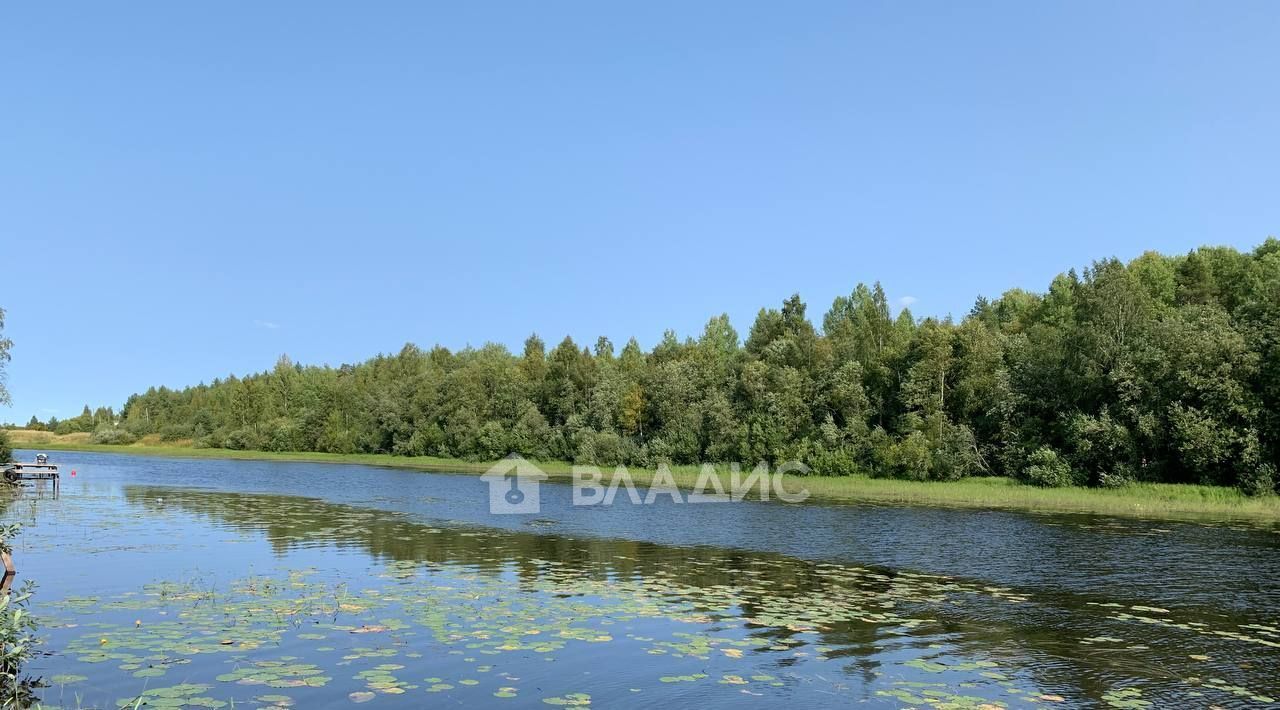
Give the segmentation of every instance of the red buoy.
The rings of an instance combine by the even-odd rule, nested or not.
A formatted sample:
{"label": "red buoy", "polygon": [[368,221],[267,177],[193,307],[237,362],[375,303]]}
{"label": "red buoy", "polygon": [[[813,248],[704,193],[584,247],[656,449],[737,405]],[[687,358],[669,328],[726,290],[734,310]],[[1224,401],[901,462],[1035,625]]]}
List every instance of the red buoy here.
{"label": "red buoy", "polygon": [[73,468],[70,473],[71,476],[74,477],[76,476],[76,472]]}

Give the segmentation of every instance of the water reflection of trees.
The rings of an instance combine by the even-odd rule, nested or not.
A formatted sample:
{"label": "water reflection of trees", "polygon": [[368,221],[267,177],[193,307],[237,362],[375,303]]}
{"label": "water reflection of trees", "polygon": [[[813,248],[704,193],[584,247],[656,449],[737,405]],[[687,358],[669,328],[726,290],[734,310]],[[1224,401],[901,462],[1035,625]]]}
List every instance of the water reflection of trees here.
{"label": "water reflection of trees", "polygon": [[[918,574],[871,567],[868,575],[853,577],[831,574],[832,566],[778,554],[710,547],[679,547],[635,540],[566,537],[543,528],[519,531],[450,524],[431,525],[398,512],[364,508],[299,497],[132,485],[123,489],[128,502],[159,515],[179,509],[240,531],[262,535],[279,555],[301,547],[331,546],[358,550],[384,561],[410,561],[465,568],[488,574],[513,574],[523,590],[539,590],[552,562],[559,580],[662,580],[664,589],[733,589],[738,604],[732,613],[747,620],[760,617],[780,599],[824,600],[893,599],[897,590],[923,584]],[[1037,684],[1085,698],[1099,699],[1120,676],[1172,682],[1193,646],[1230,664],[1236,676],[1244,669],[1272,665],[1254,649],[1209,640],[1179,635],[1174,629],[1143,628],[1143,649],[1120,655],[1078,645],[1080,637],[1133,634],[1085,607],[1085,600],[1064,594],[1017,605],[983,592],[983,582],[936,578],[943,594],[898,600],[896,612],[929,618],[928,626],[905,632],[892,623],[857,620],[834,620],[815,627],[827,656],[840,662],[846,672],[871,682],[887,663],[885,652],[890,646],[913,656],[929,655],[942,644],[948,652],[961,657],[993,659],[1006,668],[1024,672]],[[750,624],[751,634],[774,644],[786,643],[805,633],[783,624]],[[1240,681],[1262,691],[1274,686],[1275,680],[1248,670]],[[686,598],[702,611],[717,611],[695,592]]]}
{"label": "water reflection of trees", "polygon": [[523,581],[535,582],[545,570],[544,560],[558,563],[561,569],[595,580],[663,577],[678,584],[704,588],[725,585],[740,587],[745,573],[755,580],[750,587],[769,587],[774,595],[815,592],[830,584],[813,563],[784,556],[708,547],[674,547],[644,541],[569,537],[546,531],[511,531],[475,526],[431,525],[397,512],[363,508],[298,497],[188,489],[134,486],[123,489],[129,503],[159,515],[178,508],[240,531],[261,534],[279,555],[298,548],[322,545],[358,549],[378,559],[464,566],[480,571],[513,572]]}

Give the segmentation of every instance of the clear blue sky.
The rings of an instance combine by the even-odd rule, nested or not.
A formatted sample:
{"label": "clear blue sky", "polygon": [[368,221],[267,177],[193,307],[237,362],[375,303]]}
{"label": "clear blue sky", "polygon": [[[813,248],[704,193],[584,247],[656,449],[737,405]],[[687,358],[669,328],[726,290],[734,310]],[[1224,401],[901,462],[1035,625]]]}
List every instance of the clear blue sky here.
{"label": "clear blue sky", "polygon": [[1044,286],[1054,274],[1104,256],[1132,257],[1148,248],[1177,253],[1207,243],[1249,247],[1280,231],[1280,4],[1273,2],[734,2],[538,2],[401,3],[253,2],[10,3],[0,19],[0,299],[15,346],[8,377],[15,404],[0,420],[74,416],[84,404],[113,404],[151,385],[177,386],[270,367],[281,352],[307,363],[354,362],[410,342],[458,347],[495,340],[517,349],[526,335],[655,343],[665,328],[696,334],[708,317],[726,311],[744,335],[757,309],[800,291],[817,322],[835,296],[876,278],[918,315],[964,314],[976,295]]}

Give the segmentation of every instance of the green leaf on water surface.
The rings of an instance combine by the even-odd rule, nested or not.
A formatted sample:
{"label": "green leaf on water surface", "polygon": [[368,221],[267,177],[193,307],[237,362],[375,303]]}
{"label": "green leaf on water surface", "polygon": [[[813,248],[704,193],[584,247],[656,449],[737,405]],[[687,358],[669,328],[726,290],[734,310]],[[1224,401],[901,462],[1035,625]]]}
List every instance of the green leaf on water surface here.
{"label": "green leaf on water surface", "polygon": [[907,666],[934,673],[946,671],[949,668],[944,664],[922,659],[913,659],[904,663]]}
{"label": "green leaf on water surface", "polygon": [[196,697],[194,698],[188,698],[183,702],[183,707],[196,707],[209,708],[215,710],[222,708],[227,707],[229,703],[210,697]]}
{"label": "green leaf on water surface", "polygon": [[685,682],[692,682],[706,677],[705,674],[698,674],[696,675],[664,676],[659,678],[660,682],[666,683]]}
{"label": "green leaf on water surface", "polygon": [[915,695],[905,690],[899,689],[893,690],[877,690],[875,694],[886,697],[893,697],[898,699],[905,703],[917,705],[924,704],[926,701],[922,698]]}
{"label": "green leaf on water surface", "polygon": [[1141,690],[1135,688],[1129,687],[1109,691],[1101,696],[1104,703],[1113,708],[1144,708],[1152,706],[1151,702],[1141,698]]}
{"label": "green leaf on water surface", "polygon": [[212,685],[184,683],[172,686],[151,689],[144,692],[142,696],[154,697],[177,698],[192,696],[197,695],[210,689]]}
{"label": "green leaf on water surface", "polygon": [[591,704],[591,699],[590,695],[583,693],[572,693],[564,696],[556,697],[544,698],[543,703],[551,705],[562,706],[587,706]]}

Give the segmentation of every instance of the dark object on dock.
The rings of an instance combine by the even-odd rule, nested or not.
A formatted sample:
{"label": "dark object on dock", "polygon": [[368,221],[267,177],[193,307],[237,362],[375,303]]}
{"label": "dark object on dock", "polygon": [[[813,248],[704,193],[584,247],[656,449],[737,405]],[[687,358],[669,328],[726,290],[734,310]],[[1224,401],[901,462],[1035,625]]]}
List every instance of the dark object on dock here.
{"label": "dark object on dock", "polygon": [[55,496],[58,491],[60,483],[60,477],[58,465],[48,463],[48,458],[46,454],[41,454],[36,457],[36,463],[25,463],[15,462],[3,465],[3,477],[6,482],[14,484],[21,480],[52,480]]}

